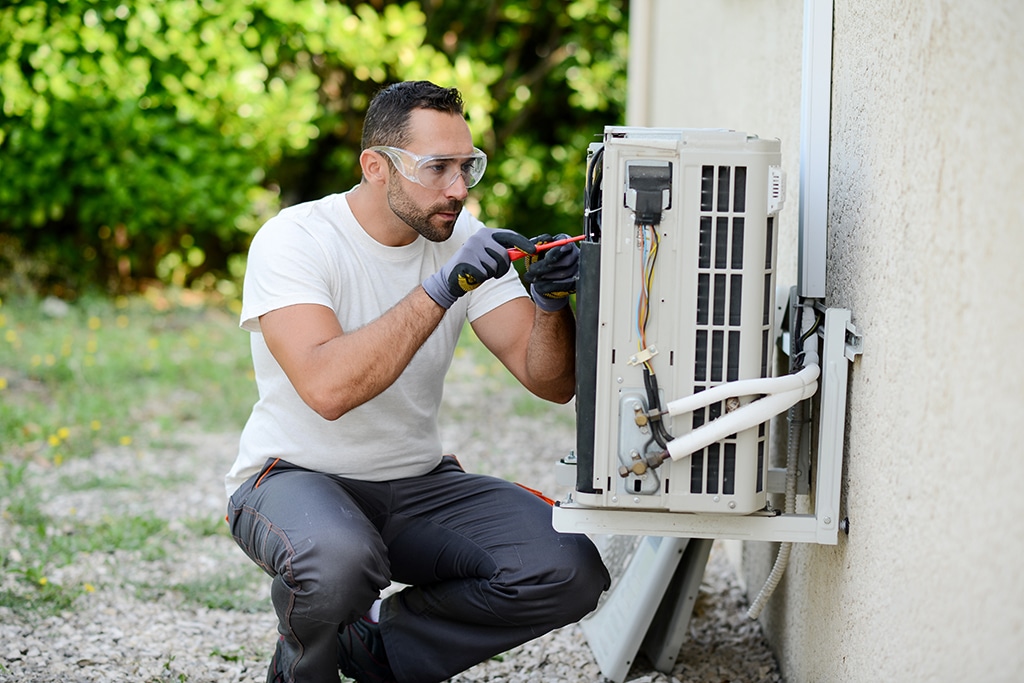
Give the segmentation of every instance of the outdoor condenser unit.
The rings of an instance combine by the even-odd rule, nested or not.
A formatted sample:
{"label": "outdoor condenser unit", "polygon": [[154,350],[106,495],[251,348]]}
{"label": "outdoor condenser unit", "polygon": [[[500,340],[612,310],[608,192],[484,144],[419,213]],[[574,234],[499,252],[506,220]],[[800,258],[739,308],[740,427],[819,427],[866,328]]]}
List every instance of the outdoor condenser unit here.
{"label": "outdoor condenser unit", "polygon": [[585,240],[581,244],[581,270],[578,287],[577,422],[575,504],[585,507],[708,513],[748,514],[766,507],[770,415],[751,424],[748,406],[755,396],[715,392],[715,386],[771,377],[776,330],[775,302],[776,218],[784,197],[779,142],[728,130],[607,127],[602,142],[589,147]]}

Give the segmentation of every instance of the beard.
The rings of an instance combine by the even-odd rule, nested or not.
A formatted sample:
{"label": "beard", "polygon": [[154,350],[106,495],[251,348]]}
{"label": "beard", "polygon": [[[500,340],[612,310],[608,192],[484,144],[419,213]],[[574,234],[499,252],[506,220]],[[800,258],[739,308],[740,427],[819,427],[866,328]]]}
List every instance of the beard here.
{"label": "beard", "polygon": [[387,198],[390,209],[401,219],[414,230],[425,238],[433,242],[441,242],[447,240],[451,235],[453,231],[455,220],[448,220],[437,217],[438,213],[452,213],[457,214],[463,209],[463,202],[455,200],[448,201],[425,208],[419,207],[397,182],[388,183],[387,192]]}

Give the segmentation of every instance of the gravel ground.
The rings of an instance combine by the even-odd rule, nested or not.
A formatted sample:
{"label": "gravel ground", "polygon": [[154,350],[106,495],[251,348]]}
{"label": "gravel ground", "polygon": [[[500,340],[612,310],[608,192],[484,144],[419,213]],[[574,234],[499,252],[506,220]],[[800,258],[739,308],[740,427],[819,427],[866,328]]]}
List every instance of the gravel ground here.
{"label": "gravel ground", "polygon": [[[59,585],[87,585],[71,610],[54,617],[22,616],[0,607],[0,682],[227,682],[262,683],[276,635],[267,582],[216,524],[224,509],[222,478],[233,457],[238,439],[235,429],[221,434],[188,433],[187,424],[178,435],[141,447],[107,449],[55,468],[34,462],[31,475],[46,484],[44,508],[49,514],[96,522],[115,516],[154,515],[168,520],[170,530],[159,537],[162,552],[122,550],[81,554],[73,564],[50,573],[48,580]],[[479,365],[467,354],[456,358],[445,400],[445,443],[466,468],[509,478],[561,497],[554,481],[554,462],[573,446],[572,406],[540,406],[516,389],[510,389],[493,365]],[[745,617],[747,602],[721,549],[716,543],[695,606],[688,637],[671,674],[658,673],[640,658],[625,679],[633,683],[778,682],[783,680],[758,624]],[[579,626],[573,625],[539,638],[453,678],[452,683],[600,682],[604,680]],[[225,608],[201,607],[185,586],[229,585],[233,602]],[[96,474],[117,478],[120,474],[143,485],[73,489],[61,483]],[[203,525],[215,531],[196,533]]]}

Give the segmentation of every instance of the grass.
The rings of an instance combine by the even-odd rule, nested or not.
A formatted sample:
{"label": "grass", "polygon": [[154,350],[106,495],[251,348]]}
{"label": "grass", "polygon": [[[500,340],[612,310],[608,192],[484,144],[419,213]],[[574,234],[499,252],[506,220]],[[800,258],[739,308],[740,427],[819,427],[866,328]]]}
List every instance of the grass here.
{"label": "grass", "polygon": [[238,333],[234,316],[225,310],[175,304],[159,293],[147,297],[86,300],[54,315],[36,302],[3,302],[0,308],[0,436],[7,456],[38,456],[56,459],[90,454],[99,443],[127,444],[155,425],[166,435],[173,433],[173,425],[195,420],[202,428],[211,429],[240,425],[255,396],[246,335]]}
{"label": "grass", "polygon": [[239,581],[236,575],[218,574],[204,577],[194,581],[174,584],[173,588],[186,599],[194,603],[212,609],[236,610],[255,613],[268,611],[268,607],[263,600],[258,600],[251,597],[252,593],[244,583]]}
{"label": "grass", "polygon": [[[100,449],[135,446],[164,447],[175,444],[184,424],[191,431],[239,430],[256,396],[246,335],[238,330],[234,312],[180,295],[154,290],[144,296],[114,299],[87,299],[70,305],[32,300],[0,301],[0,568],[0,606],[22,613],[48,615],[72,608],[77,598],[96,589],[91,584],[61,585],[50,579],[61,568],[90,553],[123,551],[148,562],[164,558],[169,544],[190,542],[171,535],[199,538],[218,533],[228,536],[220,519],[189,520],[172,532],[167,521],[150,514],[122,514],[84,521],[71,516],[53,517],[43,504],[55,479],[61,491],[111,491],[174,484],[166,475],[158,481],[131,471],[62,476],[60,467],[90,456]],[[168,587],[199,604],[228,605],[233,587],[199,581],[194,586]]]}

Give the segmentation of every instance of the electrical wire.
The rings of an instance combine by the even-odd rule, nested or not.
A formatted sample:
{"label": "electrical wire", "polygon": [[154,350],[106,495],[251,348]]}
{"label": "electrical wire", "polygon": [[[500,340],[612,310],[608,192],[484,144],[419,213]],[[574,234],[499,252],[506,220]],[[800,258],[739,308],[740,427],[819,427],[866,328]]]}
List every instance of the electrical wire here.
{"label": "electrical wire", "polygon": [[587,236],[588,241],[599,242],[601,238],[602,192],[604,146],[600,146],[594,154],[588,165],[584,196],[584,232]]}
{"label": "electrical wire", "polygon": [[668,448],[668,442],[673,439],[668,433],[661,418],[660,397],[656,377],[650,368],[650,364],[646,363],[643,371],[648,400],[648,422],[653,438],[664,451]]}
{"label": "electrical wire", "polygon": [[824,321],[824,317],[822,313],[817,313],[814,323],[810,327],[800,338],[799,340],[801,344],[801,354],[803,342],[806,342],[817,330]]}
{"label": "electrical wire", "polygon": [[653,286],[654,270],[660,242],[655,225],[648,225],[637,223],[640,257],[639,269],[640,279],[635,320],[638,348],[641,353],[647,352],[643,361],[643,374],[648,403],[648,417],[652,437],[664,451],[672,437],[667,431],[661,418],[661,403],[656,376],[648,348],[646,336],[647,328],[650,318],[650,294]]}
{"label": "electrical wire", "polygon": [[[638,234],[640,245],[640,280],[635,321],[638,343],[638,350],[642,352],[647,349],[646,332],[650,314],[650,292],[653,283],[654,267],[658,252],[659,240],[655,227],[637,224]],[[653,375],[653,369],[648,359],[643,362],[648,369]]]}

